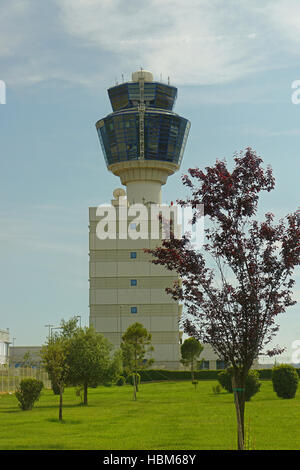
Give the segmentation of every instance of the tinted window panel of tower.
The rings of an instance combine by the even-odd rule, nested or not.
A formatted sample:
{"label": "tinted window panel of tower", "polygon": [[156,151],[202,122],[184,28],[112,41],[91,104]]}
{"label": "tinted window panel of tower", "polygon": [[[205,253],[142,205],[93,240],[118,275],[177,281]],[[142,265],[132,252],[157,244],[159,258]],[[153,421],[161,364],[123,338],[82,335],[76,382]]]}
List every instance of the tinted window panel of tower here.
{"label": "tinted window panel of tower", "polygon": [[128,92],[128,88],[127,84],[122,84],[122,85],[109,89],[108,92],[111,103],[114,112],[120,109],[125,108],[129,106]]}
{"label": "tinted window panel of tower", "polygon": [[116,98],[115,97],[114,104],[114,108],[112,108],[116,111],[122,109],[123,109],[129,106],[129,102],[127,96],[120,96]]}
{"label": "tinted window panel of tower", "polygon": [[155,97],[155,93],[156,87],[155,83],[145,83],[144,86],[144,99],[147,104],[150,105],[151,102],[154,102]]}
{"label": "tinted window panel of tower", "polygon": [[110,151],[104,126],[100,128],[97,128],[97,130],[100,142],[103,152],[106,162],[107,163],[108,163],[110,158],[111,158]]}
{"label": "tinted window panel of tower", "polygon": [[129,98],[131,107],[135,106],[136,104],[139,100],[140,95],[139,84],[137,83],[130,83],[128,87]]}
{"label": "tinted window panel of tower", "polygon": [[117,145],[112,145],[110,151],[111,149],[111,152],[110,163],[114,163],[118,161],[119,160],[118,157],[118,150]]}
{"label": "tinted window panel of tower", "polygon": [[120,133],[116,133],[116,140],[118,144],[126,142],[125,141],[125,137],[124,133],[118,132]]}
{"label": "tinted window panel of tower", "polygon": [[173,144],[169,142],[168,147],[168,158],[172,159],[177,152],[176,148],[175,148],[174,144]]}
{"label": "tinted window panel of tower", "polygon": [[107,136],[107,138],[110,143],[114,140],[115,140],[115,136],[114,123],[112,118],[108,118],[106,119],[105,120],[105,125]]}
{"label": "tinted window panel of tower", "polygon": [[135,117],[126,117],[125,119],[125,116],[123,117],[125,122],[124,123],[124,127],[127,129],[125,130],[135,129],[136,124],[135,121]]}
{"label": "tinted window panel of tower", "polygon": [[121,143],[118,143],[118,148],[119,156],[122,157],[120,156],[124,154],[125,157],[126,155],[126,146],[125,142]]}
{"label": "tinted window panel of tower", "polygon": [[127,147],[127,159],[130,160],[134,160],[138,158],[138,154],[137,145],[133,145],[129,144]]}
{"label": "tinted window panel of tower", "polygon": [[168,86],[161,84],[157,84],[156,95],[156,99],[155,103],[156,107],[164,109],[172,110],[177,92],[177,90]]}
{"label": "tinted window panel of tower", "polygon": [[136,119],[131,117],[130,118],[126,117],[126,119],[124,116],[124,130],[126,134],[126,136],[131,137],[136,137],[137,128]]}
{"label": "tinted window panel of tower", "polygon": [[125,159],[130,160],[137,159],[138,155],[137,154],[137,127],[136,120],[135,116],[131,116],[125,115],[127,116],[123,116],[124,141],[126,144],[126,155]]}
{"label": "tinted window panel of tower", "polygon": [[181,146],[179,155],[179,159],[178,161],[180,165],[183,155],[187,139],[189,132],[190,127],[190,123],[189,122],[185,120],[185,127],[183,133],[183,137]]}
{"label": "tinted window panel of tower", "polygon": [[146,116],[145,127],[145,141],[146,159],[153,159],[157,158],[158,151],[159,129],[159,116],[149,114]]}
{"label": "tinted window panel of tower", "polygon": [[149,142],[146,149],[147,149],[147,154],[146,158],[149,159],[153,159],[157,158],[158,148],[158,143],[156,142]]}
{"label": "tinted window panel of tower", "polygon": [[123,128],[123,117],[122,115],[118,115],[114,117],[114,125],[116,130],[122,128]]}

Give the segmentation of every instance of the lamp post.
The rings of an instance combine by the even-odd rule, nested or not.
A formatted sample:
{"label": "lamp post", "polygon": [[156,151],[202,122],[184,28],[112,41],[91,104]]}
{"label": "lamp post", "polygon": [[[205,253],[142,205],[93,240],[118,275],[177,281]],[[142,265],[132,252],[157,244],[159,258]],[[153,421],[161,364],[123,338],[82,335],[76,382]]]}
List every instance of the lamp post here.
{"label": "lamp post", "polygon": [[[13,388],[15,391],[15,377],[14,368],[13,371]],[[14,336],[12,340],[13,350],[13,358],[14,356],[14,346],[16,338]],[[13,367],[15,366],[13,359],[12,361]]]}
{"label": "lamp post", "polygon": [[55,326],[54,325],[49,324],[44,326],[47,327],[48,327],[49,331],[48,329],[48,341],[50,339],[51,335],[51,327]]}
{"label": "lamp post", "polygon": [[12,357],[12,364],[15,362],[13,361],[14,355],[14,346],[16,338],[14,338],[16,337],[12,338],[12,354],[13,352]]}

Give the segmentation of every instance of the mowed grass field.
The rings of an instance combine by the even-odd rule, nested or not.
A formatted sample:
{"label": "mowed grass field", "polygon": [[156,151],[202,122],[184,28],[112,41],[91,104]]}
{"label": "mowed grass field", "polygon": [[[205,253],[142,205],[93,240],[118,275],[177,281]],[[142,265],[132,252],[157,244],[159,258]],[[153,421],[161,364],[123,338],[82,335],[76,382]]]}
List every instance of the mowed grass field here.
{"label": "mowed grass field", "polygon": [[[9,450],[170,450],[236,450],[236,421],[233,395],[223,392],[217,395],[213,395],[212,388],[217,381],[200,381],[196,391],[190,382],[147,383],[141,384],[136,403],[132,399],[132,389],[131,385],[89,388],[89,406],[82,406],[74,388],[67,388],[64,395],[63,422],[58,421],[58,397],[49,390],[43,390],[41,398],[31,411],[22,411],[19,407],[15,395],[0,395],[0,450]],[[287,450],[300,450],[300,389],[295,399],[285,400],[278,398],[273,391],[271,381],[263,381],[260,392],[246,404],[246,427],[251,443],[251,448],[255,450]]]}

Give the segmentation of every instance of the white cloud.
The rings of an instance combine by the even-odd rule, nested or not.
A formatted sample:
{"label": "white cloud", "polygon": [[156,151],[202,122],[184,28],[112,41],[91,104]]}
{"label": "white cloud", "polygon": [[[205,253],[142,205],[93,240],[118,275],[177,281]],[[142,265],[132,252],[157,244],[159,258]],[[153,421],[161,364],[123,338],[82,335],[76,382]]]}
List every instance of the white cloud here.
{"label": "white cloud", "polygon": [[231,10],[230,15],[220,2],[215,0],[182,1],[178,0],[155,0],[144,2],[131,1],[59,0],[63,25],[68,33],[80,39],[86,45],[90,45],[119,55],[128,72],[133,71],[140,66],[153,70],[158,76],[161,72],[166,80],[169,74],[176,83],[197,84],[210,84],[222,81],[230,81],[252,72],[263,66],[265,54],[257,38],[262,35],[261,31],[257,33],[248,19],[251,8],[250,3],[246,8],[242,7],[233,11],[233,2],[228,2],[227,7]]}
{"label": "white cloud", "polygon": [[[300,129],[295,128],[293,129],[289,129],[273,130],[256,126],[252,126],[246,125],[248,126],[240,126],[239,131],[243,134],[247,135],[252,134],[256,134],[257,136],[266,137],[280,137],[284,136],[289,137],[296,137],[300,135]],[[232,127],[228,129],[235,130],[236,130],[236,127]]]}
{"label": "white cloud", "polygon": [[265,12],[268,17],[270,23],[277,31],[279,37],[281,41],[286,40],[287,42],[286,46],[291,54],[298,52],[298,50],[290,46],[299,44],[300,40],[300,30],[299,26],[300,10],[300,5],[298,0],[276,0],[269,4]]}
{"label": "white cloud", "polygon": [[16,0],[5,5],[3,2],[0,16],[0,29],[1,33],[0,50],[0,58],[7,58],[13,56],[16,50],[21,47],[23,37],[21,25],[22,24],[22,20],[29,10],[29,6],[28,1]]}
{"label": "white cloud", "polygon": [[171,82],[179,85],[227,83],[260,71],[294,64],[294,55],[298,53],[300,34],[298,23],[300,8],[297,0],[267,0],[263,2],[256,0],[229,0],[225,2],[218,0],[143,0],[50,0],[46,3],[35,0],[10,0],[0,7],[0,28],[1,32],[0,55],[3,79],[15,85],[30,85],[47,80],[62,80],[87,86],[112,83],[117,73],[119,81],[123,72],[126,80],[130,79],[131,72],[142,67],[152,70],[158,80],[161,74],[164,81],[170,76]]}

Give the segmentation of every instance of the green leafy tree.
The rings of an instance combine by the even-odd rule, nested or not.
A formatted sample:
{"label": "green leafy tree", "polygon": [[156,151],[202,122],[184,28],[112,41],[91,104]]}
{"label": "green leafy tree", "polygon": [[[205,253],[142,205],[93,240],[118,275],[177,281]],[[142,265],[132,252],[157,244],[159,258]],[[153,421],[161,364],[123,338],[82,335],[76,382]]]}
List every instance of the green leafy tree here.
{"label": "green leafy tree", "polygon": [[78,318],[75,316],[70,319],[71,320],[66,321],[62,319],[60,325],[60,331],[61,329],[60,335],[67,339],[67,338],[71,338],[80,328],[78,326]]}
{"label": "green leafy tree", "polygon": [[63,396],[64,389],[67,384],[69,368],[67,361],[67,339],[63,337],[58,335],[54,335],[48,339],[48,343],[41,348],[41,353],[42,361],[52,383],[56,385],[59,391],[59,420],[62,420]]}
{"label": "green leafy tree", "polygon": [[22,366],[25,367],[32,367],[34,365],[34,361],[30,352],[31,351],[28,351],[24,354],[23,358],[23,362]]}
{"label": "green leafy tree", "polygon": [[66,359],[68,366],[68,375],[67,379],[70,384],[76,386],[83,385],[83,404],[88,405],[88,387],[102,384],[107,385],[111,384],[119,375],[121,371],[121,354],[119,350],[112,354],[113,345],[102,335],[96,332],[93,327],[87,327],[85,328],[75,328],[68,339],[66,353]]}
{"label": "green leafy tree", "polygon": [[204,348],[203,347],[198,340],[192,337],[191,338],[187,338],[181,346],[181,354],[182,358],[181,360],[182,364],[189,366],[191,371],[192,381],[194,381],[194,369],[195,363],[199,357]]}
{"label": "green leafy tree", "polygon": [[127,374],[133,374],[133,400],[137,399],[136,391],[137,393],[137,371],[148,367],[155,361],[150,358],[146,358],[146,355],[153,351],[155,349],[151,345],[151,335],[143,325],[137,322],[128,327],[122,337],[121,347],[124,367]]}
{"label": "green leafy tree", "polygon": [[[63,319],[61,320],[60,327],[56,328],[60,332],[51,333],[50,340],[55,342],[59,337],[63,341],[66,346],[68,340],[75,332],[78,328],[78,323],[77,325],[78,320],[76,316],[73,316],[70,320],[66,321]],[[52,390],[55,395],[60,395],[60,385],[56,382],[56,378],[57,374],[52,374],[48,372],[51,383]]]}

